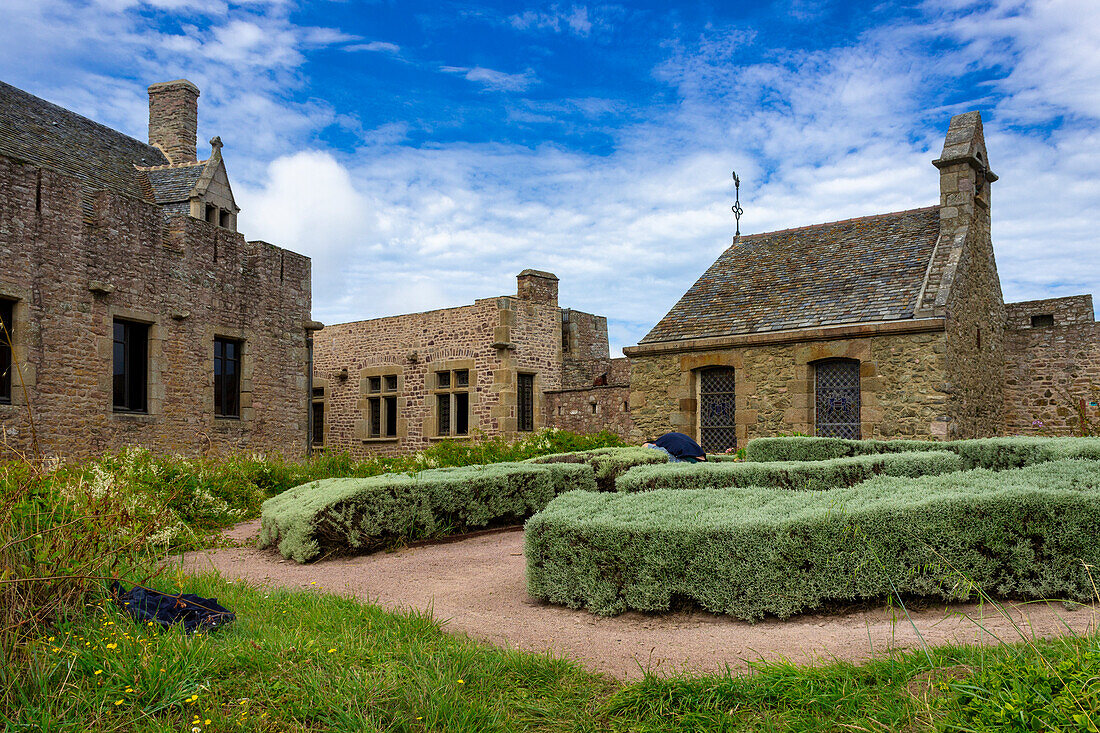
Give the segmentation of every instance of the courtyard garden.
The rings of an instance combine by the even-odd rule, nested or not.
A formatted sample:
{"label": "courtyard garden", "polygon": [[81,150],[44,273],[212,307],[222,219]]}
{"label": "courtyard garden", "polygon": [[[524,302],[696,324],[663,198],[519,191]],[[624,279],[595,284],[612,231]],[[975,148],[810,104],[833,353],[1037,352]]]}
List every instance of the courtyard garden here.
{"label": "courtyard garden", "polygon": [[[362,462],[335,455],[294,463],[252,456],[187,460],[131,451],[78,466],[13,461],[0,467],[2,487],[3,721],[9,730],[953,730],[1099,730],[1100,644],[1092,626],[1100,519],[1100,439],[1020,438],[929,443],[780,438],[750,441],[742,460],[670,465],[658,451],[624,446],[612,436],[580,436],[554,431],[517,443],[444,444],[418,456]],[[660,632],[675,637],[680,623],[768,639],[797,627],[824,638],[856,635],[841,624],[883,613],[885,607],[914,644],[881,650],[868,624],[867,649],[849,657],[736,659],[706,671],[646,665],[623,674],[584,659],[583,643],[570,655],[531,652],[538,639],[508,640],[508,623],[549,619],[548,637],[570,637],[572,624],[603,637],[608,649]],[[394,571],[410,585],[432,583],[429,574],[408,578],[415,557],[462,558],[463,547],[481,547],[484,557],[465,559],[473,569],[504,547],[514,602],[494,633],[468,628],[454,609],[387,597],[354,586],[356,577]],[[227,628],[195,636],[135,624],[103,592],[111,577],[216,598],[238,616]],[[919,618],[954,603],[956,627],[969,626],[986,644],[960,645],[918,628]],[[234,547],[221,530],[251,520],[261,546]],[[1049,624],[1038,630],[1020,622],[1019,606],[1044,609]],[[462,588],[456,599],[504,592],[488,586]],[[202,570],[224,560],[238,563],[239,574]],[[343,567],[339,583],[323,579]]]}

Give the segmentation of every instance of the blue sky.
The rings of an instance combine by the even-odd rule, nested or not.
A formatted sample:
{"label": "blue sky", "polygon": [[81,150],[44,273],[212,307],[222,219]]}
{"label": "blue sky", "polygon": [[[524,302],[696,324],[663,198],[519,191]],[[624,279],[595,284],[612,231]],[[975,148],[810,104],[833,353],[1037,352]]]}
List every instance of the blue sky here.
{"label": "blue sky", "polygon": [[515,290],[514,275],[527,266],[559,274],[562,305],[607,315],[614,349],[637,342],[731,241],[731,169],[741,174],[744,234],[935,204],[938,198],[935,159],[951,115],[974,108],[983,113],[992,169],[1002,178],[993,188],[993,237],[1007,301],[1100,291],[1100,4],[1092,0],[931,0],[892,3],[848,1],[552,3],[160,0],[5,0],[0,39],[0,79],[144,139],[147,84],[186,76],[200,86],[200,157],[214,134],[222,137],[246,237],[264,239],[313,256],[315,317],[327,323],[449,306]]}

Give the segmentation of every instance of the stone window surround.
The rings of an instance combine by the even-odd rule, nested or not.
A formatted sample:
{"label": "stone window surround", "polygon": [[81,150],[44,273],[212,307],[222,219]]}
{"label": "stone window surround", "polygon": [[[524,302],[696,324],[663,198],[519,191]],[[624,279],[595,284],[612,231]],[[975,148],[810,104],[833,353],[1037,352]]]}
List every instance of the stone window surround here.
{"label": "stone window surround", "polygon": [[[113,306],[108,306],[106,324],[101,335],[97,337],[99,354],[106,366],[99,380],[100,389],[106,397],[105,401],[107,412],[111,419],[123,421],[154,422],[162,416],[166,392],[162,376],[166,369],[164,352],[165,328],[160,322],[160,317],[150,312]],[[113,350],[114,342],[113,329],[115,320],[130,321],[147,325],[146,404],[146,412],[121,412],[113,410]],[[211,406],[213,398],[212,359],[212,345],[209,371],[211,375],[209,393]]]}
{"label": "stone window surround", "polygon": [[[368,440],[381,440],[386,439],[393,440],[397,438],[396,429],[397,419],[400,414],[399,400],[401,393],[402,379],[395,368],[377,375],[369,375],[364,377],[366,384],[363,401],[366,406],[364,416],[368,423]],[[395,413],[393,422],[395,431],[393,435],[386,433],[386,427],[390,417],[386,399],[394,399]],[[373,434],[374,411],[371,404],[372,400],[378,400],[378,435]],[[371,381],[378,379],[378,390],[373,389]],[[387,386],[391,377],[395,385],[391,388]]]}
{"label": "stone window surround", "polygon": [[[205,393],[204,404],[217,421],[246,423],[254,420],[253,395],[254,357],[252,342],[246,329],[221,326],[208,326],[204,331],[204,346],[208,355],[204,361],[207,378]],[[236,340],[240,345],[240,377],[239,386],[240,416],[223,416],[214,414],[214,340],[217,338]]]}
{"label": "stone window surround", "polygon": [[[784,422],[789,425],[791,432],[814,435],[814,368],[817,361],[842,358],[860,361],[860,415],[862,436],[873,435],[873,426],[882,416],[877,393],[883,386],[872,358],[870,339],[862,338],[815,342],[796,348],[794,355],[795,368],[794,379],[787,381],[791,407],[784,411]],[[743,445],[748,441],[750,427],[757,424],[759,411],[750,407],[749,399],[755,397],[756,385],[745,378],[743,357],[739,350],[732,351],[692,352],[680,356],[683,393],[693,396],[679,399],[679,409],[670,416],[673,429],[687,433],[696,440],[700,440],[699,391],[699,371],[717,366],[734,368],[738,386],[735,398],[735,425],[738,445]]]}
{"label": "stone window surround", "polygon": [[0,298],[13,302],[12,347],[12,389],[11,402],[0,404],[0,415],[13,411],[17,408],[25,408],[27,404],[24,389],[29,394],[36,384],[36,365],[29,361],[30,322],[31,291],[0,283]]}
{"label": "stone window surround", "polygon": [[[408,402],[406,397],[404,368],[402,364],[391,363],[365,367],[360,370],[359,397],[357,407],[361,418],[355,421],[354,438],[364,443],[399,443],[408,438],[408,423],[407,414]],[[370,437],[369,400],[371,396],[382,396],[384,392],[370,393],[369,378],[374,377],[383,378],[383,390],[384,388],[384,376],[397,375],[397,436]],[[327,402],[329,391],[326,384],[325,397]],[[328,435],[328,425],[325,429],[326,442]],[[313,386],[318,386],[316,378]]]}
{"label": "stone window surround", "polygon": [[[479,401],[476,387],[478,377],[474,358],[452,359],[426,364],[426,379],[433,385],[425,390],[427,403],[423,425],[423,434],[429,441],[467,439],[480,429],[480,425],[475,408]],[[453,372],[457,370],[467,370],[469,374],[468,387],[464,388],[469,396],[468,432],[462,435],[438,435],[438,404],[437,395],[463,391],[463,388],[456,388],[453,384],[446,388],[439,388],[435,383],[435,373],[446,371]]]}
{"label": "stone window surround", "polygon": [[323,448],[328,440],[328,404],[330,393],[327,378],[314,376],[312,382],[312,390],[322,389],[322,395],[319,399],[311,393],[310,398],[311,408],[313,404],[320,402],[324,405],[324,412],[325,418],[322,427],[322,441],[320,445],[312,444],[312,433],[310,436],[311,446],[315,448]]}

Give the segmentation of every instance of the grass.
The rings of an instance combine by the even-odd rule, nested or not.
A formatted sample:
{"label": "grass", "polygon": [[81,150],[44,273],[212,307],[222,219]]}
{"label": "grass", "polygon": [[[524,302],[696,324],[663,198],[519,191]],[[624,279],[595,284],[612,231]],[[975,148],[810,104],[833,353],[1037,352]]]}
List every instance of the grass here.
{"label": "grass", "polygon": [[[1100,712],[1100,645],[1093,635],[994,647],[946,647],[893,655],[860,665],[838,662],[807,667],[781,662],[753,665],[752,673],[644,679],[626,684],[587,671],[567,660],[490,646],[448,633],[425,613],[394,613],[322,592],[270,590],[202,575],[160,582],[185,584],[188,590],[216,598],[236,612],[239,621],[208,636],[188,638],[178,632],[138,626],[112,605],[100,605],[32,643],[27,668],[0,672],[14,704],[0,713],[6,731],[318,731],[723,731],[1090,730],[1087,716]],[[1084,707],[1067,704],[1058,679],[1071,686]],[[1021,710],[1031,716],[1014,725],[1012,715]]]}

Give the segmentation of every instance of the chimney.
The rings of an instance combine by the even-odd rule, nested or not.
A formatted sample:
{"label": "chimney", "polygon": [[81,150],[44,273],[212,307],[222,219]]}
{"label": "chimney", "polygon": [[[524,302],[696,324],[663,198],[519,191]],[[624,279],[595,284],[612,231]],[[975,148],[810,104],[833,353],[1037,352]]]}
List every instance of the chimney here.
{"label": "chimney", "polygon": [[180,80],[152,84],[148,89],[149,99],[149,143],[161,149],[172,164],[197,162],[197,100],[200,90],[188,80]]}
{"label": "chimney", "polygon": [[552,273],[530,269],[526,269],[517,276],[517,295],[519,299],[525,300],[536,303],[543,303],[557,307],[558,301],[558,278]]}
{"label": "chimney", "polygon": [[949,227],[965,224],[978,212],[988,217],[990,202],[990,185],[999,178],[990,170],[981,117],[978,111],[971,111],[951,118],[943,149],[938,159],[932,162],[940,170],[941,212],[941,223]]}

